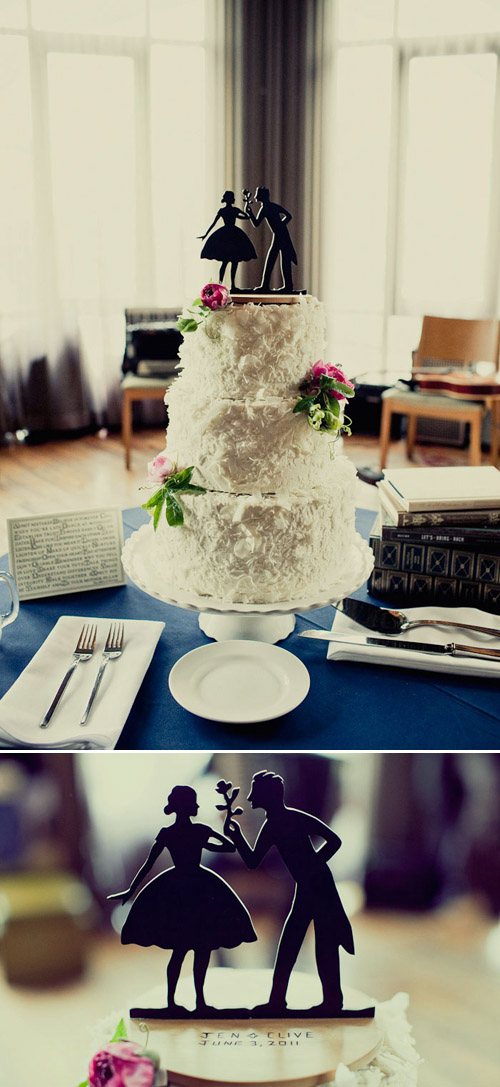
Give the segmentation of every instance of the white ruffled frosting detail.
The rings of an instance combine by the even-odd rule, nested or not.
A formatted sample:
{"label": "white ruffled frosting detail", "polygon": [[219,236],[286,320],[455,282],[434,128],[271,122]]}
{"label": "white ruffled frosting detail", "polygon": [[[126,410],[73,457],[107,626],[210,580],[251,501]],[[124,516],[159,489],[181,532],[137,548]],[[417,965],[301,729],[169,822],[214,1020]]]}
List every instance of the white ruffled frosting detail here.
{"label": "white ruffled frosting detail", "polygon": [[233,305],[215,312],[192,333],[186,333],[180,348],[183,388],[195,395],[193,405],[209,399],[233,399],[281,397],[296,397],[298,386],[314,363],[323,356],[325,348],[325,319],[323,305],[313,296],[298,296],[298,301],[290,305],[276,304],[261,305],[257,304]]}
{"label": "white ruffled frosting detail", "polygon": [[347,576],[354,536],[354,491],[355,469],[345,457],[339,457],[333,462],[330,486],[311,490],[310,494],[236,494],[210,491],[203,495],[182,494],[180,498],[184,509],[184,526],[171,528],[162,515],[156,534],[158,545],[155,550],[151,575],[159,592],[172,586],[203,596],[212,596],[229,602],[260,603],[287,601],[302,595],[324,591],[334,582]]}
{"label": "white ruffled frosting detail", "polygon": [[355,1071],[340,1063],[337,1068],[334,1082],[329,1083],[325,1087],[416,1087],[418,1079],[418,1067],[421,1061],[416,1049],[411,1027],[408,1022],[406,1014],[409,1004],[409,996],[405,993],[398,993],[390,1000],[376,1005],[376,1023],[384,1029],[384,1037],[375,1055],[366,1067]]}
{"label": "white ruffled frosting detail", "polygon": [[318,433],[309,426],[304,413],[292,414],[297,400],[275,398],[252,400],[211,399],[198,404],[193,411],[192,394],[176,382],[166,395],[170,421],[167,433],[168,456],[176,463],[183,466],[194,464],[193,482],[211,489],[237,492],[243,490],[271,492],[285,490],[293,493],[307,491],[320,483],[327,483],[334,473],[333,458],[335,443],[327,432]]}

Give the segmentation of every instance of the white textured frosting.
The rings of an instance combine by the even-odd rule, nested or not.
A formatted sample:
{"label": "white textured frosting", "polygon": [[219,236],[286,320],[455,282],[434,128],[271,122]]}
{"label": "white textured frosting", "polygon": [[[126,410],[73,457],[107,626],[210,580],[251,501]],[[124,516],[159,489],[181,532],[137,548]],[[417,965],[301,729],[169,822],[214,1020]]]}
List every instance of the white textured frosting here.
{"label": "white textured frosting", "polygon": [[304,594],[321,592],[347,573],[354,539],[354,491],[355,469],[345,457],[338,457],[333,464],[333,479],[330,486],[313,490],[309,495],[292,495],[285,492],[271,495],[245,495],[210,491],[203,495],[182,494],[180,498],[184,509],[184,526],[171,528],[162,515],[156,532],[157,541],[151,574],[160,592],[175,587],[203,596],[212,596],[229,602],[256,603],[287,601]]}
{"label": "white textured frosting", "polygon": [[324,355],[325,318],[323,305],[313,296],[298,296],[298,301],[291,304],[236,304],[211,314],[194,333],[186,333],[180,351],[183,387],[194,394],[197,401],[215,398],[296,397],[298,387],[312,365]]}
{"label": "white textured frosting", "polygon": [[170,528],[162,515],[157,531],[151,573],[157,591],[171,593],[172,588],[233,603],[265,603],[287,601],[323,591],[346,575],[354,541],[354,468],[344,456],[333,457],[334,444],[330,434],[313,431],[303,413],[293,413],[301,382],[324,351],[324,313],[322,305],[312,296],[301,296],[291,304],[236,304],[211,314],[194,333],[186,333],[180,350],[182,371],[165,396],[168,409],[167,454],[179,469],[195,466],[192,482],[207,488],[206,495],[180,494],[185,525]]}
{"label": "white textured frosting", "polygon": [[333,473],[334,441],[327,432],[318,433],[309,426],[304,413],[292,414],[296,399],[241,400],[209,399],[192,408],[192,394],[183,389],[181,379],[166,394],[170,420],[167,435],[168,454],[175,463],[182,466],[196,465],[193,482],[215,490],[275,492],[285,490],[296,494],[329,481]]}

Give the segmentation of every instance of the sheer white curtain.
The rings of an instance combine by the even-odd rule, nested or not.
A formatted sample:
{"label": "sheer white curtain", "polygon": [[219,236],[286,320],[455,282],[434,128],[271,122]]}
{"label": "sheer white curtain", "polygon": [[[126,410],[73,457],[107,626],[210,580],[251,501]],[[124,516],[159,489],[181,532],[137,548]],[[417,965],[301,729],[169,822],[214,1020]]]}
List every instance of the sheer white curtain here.
{"label": "sheer white curtain", "polygon": [[118,420],[118,386],[124,346],[124,307],[181,306],[185,298],[199,293],[199,243],[196,239],[212,216],[221,188],[216,165],[220,123],[216,60],[221,31],[221,8],[217,0],[110,0],[105,4],[73,0],[0,0],[0,408],[4,429],[62,430]]}
{"label": "sheer white curtain", "polygon": [[336,361],[354,374],[409,370],[424,313],[468,318],[496,316],[499,304],[500,246],[500,0],[338,0],[329,8],[332,18],[325,40],[323,75],[325,80],[324,136],[327,150],[323,180],[325,243],[323,250],[321,293],[329,307],[329,339]]}

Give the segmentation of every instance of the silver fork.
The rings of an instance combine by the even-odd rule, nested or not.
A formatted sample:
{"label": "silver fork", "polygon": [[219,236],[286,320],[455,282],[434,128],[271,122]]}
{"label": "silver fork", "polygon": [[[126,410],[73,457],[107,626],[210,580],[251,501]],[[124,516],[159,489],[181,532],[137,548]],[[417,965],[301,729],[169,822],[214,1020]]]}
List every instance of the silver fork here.
{"label": "silver fork", "polygon": [[98,672],[84,713],[79,723],[83,727],[86,723],[102,679],[104,671],[109,661],[120,657],[123,651],[124,629],[124,623],[115,623],[110,627]]}
{"label": "silver fork", "polygon": [[77,665],[82,661],[87,661],[92,657],[95,645],[97,630],[96,625],[84,624],[73,654],[73,661],[66,673],[45,715],[40,723],[40,728],[46,728],[49,724],[55,710]]}

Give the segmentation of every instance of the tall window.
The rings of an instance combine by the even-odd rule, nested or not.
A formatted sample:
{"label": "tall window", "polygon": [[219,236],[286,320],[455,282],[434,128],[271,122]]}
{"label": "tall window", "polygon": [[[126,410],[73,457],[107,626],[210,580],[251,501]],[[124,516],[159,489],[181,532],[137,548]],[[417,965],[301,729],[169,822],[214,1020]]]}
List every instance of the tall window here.
{"label": "tall window", "polygon": [[0,0],[0,345],[0,362],[4,369],[15,363],[26,368],[32,358],[46,355],[51,365],[64,342],[73,341],[86,365],[89,388],[98,407],[102,407],[113,380],[117,380],[124,342],[123,309],[132,305],[178,307],[199,289],[199,236],[212,216],[219,195],[214,172],[215,123],[222,112],[214,108],[216,3],[199,0],[23,0]]}
{"label": "tall window", "polygon": [[500,264],[500,88],[497,75],[500,52],[500,1],[484,0],[337,0],[332,34],[333,48],[327,114],[328,166],[325,179],[326,238],[322,291],[329,309],[329,339],[333,355],[354,374],[384,372],[408,374],[424,314],[464,317],[487,317],[497,314]]}

